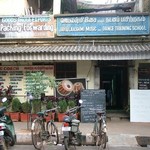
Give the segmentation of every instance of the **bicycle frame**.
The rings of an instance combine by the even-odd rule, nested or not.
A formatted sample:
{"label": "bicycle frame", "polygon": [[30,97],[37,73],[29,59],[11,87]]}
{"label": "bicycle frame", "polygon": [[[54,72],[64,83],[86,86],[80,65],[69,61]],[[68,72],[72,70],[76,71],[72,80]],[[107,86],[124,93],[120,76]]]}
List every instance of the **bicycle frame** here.
{"label": "bicycle frame", "polygon": [[103,149],[107,148],[106,147],[107,137],[107,133],[105,132],[107,132],[105,119],[104,114],[106,114],[102,111],[100,112],[98,112],[94,115],[96,115],[95,120],[93,131],[91,134],[94,138],[94,144],[97,146],[102,146]]}
{"label": "bicycle frame", "polygon": [[54,121],[48,121],[45,125],[46,119],[45,121],[45,117],[47,113],[57,109],[58,108],[52,108],[54,109],[50,109],[43,112],[38,112],[37,115],[38,115],[36,119],[32,122],[31,130],[32,138],[32,142],[35,148],[39,150],[47,143],[56,144],[54,145],[58,144],[59,140],[58,135],[58,130],[54,123],[52,122]]}

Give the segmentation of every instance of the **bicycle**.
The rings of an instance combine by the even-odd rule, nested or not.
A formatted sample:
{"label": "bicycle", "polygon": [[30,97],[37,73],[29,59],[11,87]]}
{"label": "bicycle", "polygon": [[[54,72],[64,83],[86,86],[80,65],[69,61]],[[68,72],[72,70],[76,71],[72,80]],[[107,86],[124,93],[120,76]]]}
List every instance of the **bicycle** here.
{"label": "bicycle", "polygon": [[98,111],[100,112],[96,112],[95,116],[96,115],[94,126],[93,131],[91,134],[93,137],[95,146],[97,146],[98,150],[104,149],[106,148],[106,144],[108,141],[107,131],[105,117],[105,112],[103,111]]}
{"label": "bicycle", "polygon": [[44,117],[45,115],[46,117],[48,113],[54,111],[56,111],[57,107],[52,109],[46,110],[43,112],[38,112],[37,114],[37,118],[33,120],[32,124],[31,129],[32,142],[35,148],[39,150],[43,148],[45,144],[56,145],[59,143],[58,129],[57,129],[56,125],[55,125],[53,120],[51,120],[46,123],[46,121]]}

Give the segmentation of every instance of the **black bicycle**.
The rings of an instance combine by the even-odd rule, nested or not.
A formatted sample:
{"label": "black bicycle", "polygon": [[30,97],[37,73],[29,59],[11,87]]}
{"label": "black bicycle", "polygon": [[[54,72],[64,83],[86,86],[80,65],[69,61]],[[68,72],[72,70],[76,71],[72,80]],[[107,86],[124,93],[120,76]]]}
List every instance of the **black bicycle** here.
{"label": "black bicycle", "polygon": [[94,127],[92,132],[91,135],[93,136],[94,142],[98,149],[99,150],[104,149],[106,148],[106,144],[108,141],[107,131],[105,117],[105,113],[104,111],[100,111],[95,113],[96,117],[94,124]]}
{"label": "black bicycle", "polygon": [[46,121],[44,117],[45,115],[46,117],[48,113],[56,110],[57,108],[57,107],[52,109],[46,110],[43,112],[39,112],[37,113],[37,117],[32,123],[31,130],[32,142],[35,148],[39,150],[45,147],[43,146],[47,144],[52,145],[57,145],[59,142],[58,130],[53,120],[51,120],[46,123]]}

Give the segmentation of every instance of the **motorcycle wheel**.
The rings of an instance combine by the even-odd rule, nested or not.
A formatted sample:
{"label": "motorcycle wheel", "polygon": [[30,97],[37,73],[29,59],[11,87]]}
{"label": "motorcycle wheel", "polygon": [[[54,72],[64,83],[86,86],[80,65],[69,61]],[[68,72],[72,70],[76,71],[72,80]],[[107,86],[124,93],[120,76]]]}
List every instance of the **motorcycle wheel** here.
{"label": "motorcycle wheel", "polygon": [[64,144],[65,150],[69,150],[69,139],[70,138],[66,137],[64,139]]}
{"label": "motorcycle wheel", "polygon": [[11,136],[11,141],[9,143],[10,146],[14,146],[16,142],[16,134],[14,138],[12,137]]}
{"label": "motorcycle wheel", "polygon": [[8,150],[8,145],[7,145],[5,140],[1,140],[0,150]]}

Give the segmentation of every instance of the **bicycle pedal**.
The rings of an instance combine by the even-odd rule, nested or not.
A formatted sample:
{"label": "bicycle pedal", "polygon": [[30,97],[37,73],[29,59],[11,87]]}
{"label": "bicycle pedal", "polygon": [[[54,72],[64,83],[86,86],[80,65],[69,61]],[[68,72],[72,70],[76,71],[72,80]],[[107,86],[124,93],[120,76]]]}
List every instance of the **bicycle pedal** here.
{"label": "bicycle pedal", "polygon": [[50,136],[55,137],[56,137],[56,134],[53,134]]}

